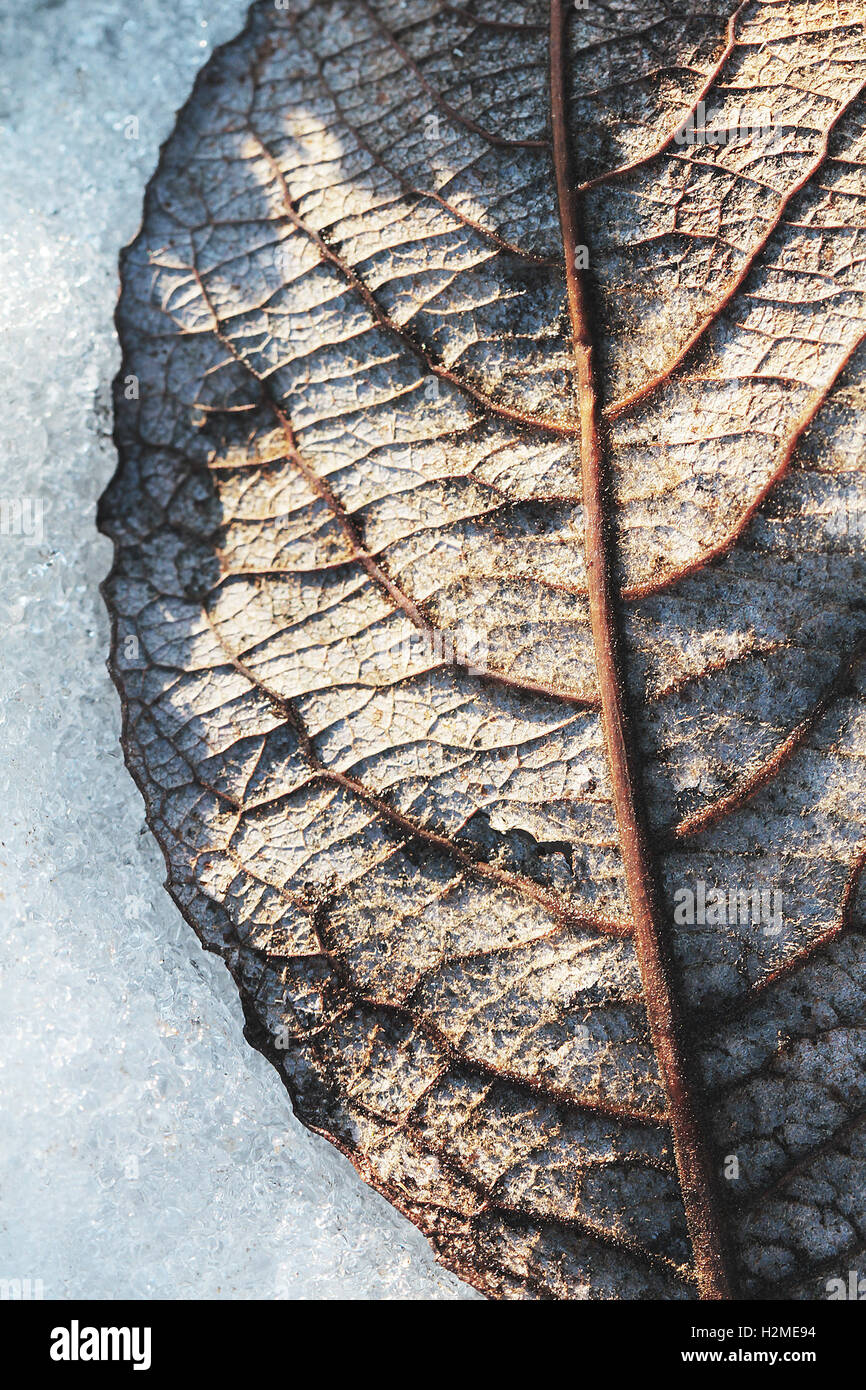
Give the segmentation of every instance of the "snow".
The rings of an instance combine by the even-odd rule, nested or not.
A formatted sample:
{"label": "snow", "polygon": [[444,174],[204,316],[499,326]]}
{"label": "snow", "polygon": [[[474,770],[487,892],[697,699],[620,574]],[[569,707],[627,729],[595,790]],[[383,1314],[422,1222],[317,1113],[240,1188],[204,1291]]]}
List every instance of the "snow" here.
{"label": "snow", "polygon": [[221,963],[203,954],[162,887],[163,862],[143,823],[143,805],[119,754],[119,704],[104,667],[109,629],[97,586],[110,564],[110,544],[95,532],[95,502],[114,468],[108,388],[119,359],[112,323],[118,250],[136,231],[144,187],[174,116],[210,50],[242,27],[243,0],[65,0],[1,0],[0,207],[0,573],[0,908],[2,923],[0,1192],[0,1279],[41,1280],[46,1298],[472,1298],[472,1292],[437,1267],[423,1238],[358,1178],[345,1160],[295,1122],[277,1075],[243,1040],[236,993]]}

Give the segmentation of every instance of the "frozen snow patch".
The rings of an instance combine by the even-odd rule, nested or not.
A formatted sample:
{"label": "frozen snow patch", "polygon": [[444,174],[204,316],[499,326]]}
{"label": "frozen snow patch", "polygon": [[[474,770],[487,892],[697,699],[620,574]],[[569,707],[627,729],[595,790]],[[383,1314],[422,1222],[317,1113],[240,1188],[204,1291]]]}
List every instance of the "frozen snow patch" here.
{"label": "frozen snow patch", "polygon": [[119,248],[137,229],[145,181],[209,50],[241,29],[247,5],[240,0],[142,0],[133,7],[118,0],[8,1],[0,6],[4,85],[0,96],[0,473],[2,590],[0,594],[0,908],[3,918],[0,1085],[5,1118],[0,1134],[0,1278],[42,1280],[46,1297],[469,1298],[473,1293],[437,1267],[422,1237],[358,1179],[345,1159],[297,1125],[276,1073],[243,1041],[237,993],[221,963],[204,955],[162,888],[162,860],[143,824],[143,805],[119,755],[119,705],[104,668],[109,626],[96,587],[110,564],[110,545],[95,533],[95,503],[114,468],[108,386],[120,360],[112,325]]}

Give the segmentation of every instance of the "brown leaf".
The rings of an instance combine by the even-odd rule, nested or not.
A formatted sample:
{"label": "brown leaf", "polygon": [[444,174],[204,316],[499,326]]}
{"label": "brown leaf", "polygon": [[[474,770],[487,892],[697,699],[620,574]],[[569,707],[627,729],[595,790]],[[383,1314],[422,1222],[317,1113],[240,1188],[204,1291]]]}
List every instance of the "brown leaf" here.
{"label": "brown leaf", "polygon": [[687,5],[641,0],[577,9],[560,0],[450,5],[434,0],[293,0],[290,10],[255,4],[243,35],[213,56],[179,119],[148,192],[142,232],[124,255],[116,422],[120,465],[100,511],[117,553],[105,593],[114,618],[112,670],[124,701],[126,756],[167,859],[170,891],[205,945],[223,955],[240,988],[251,1040],[280,1069],[298,1113],[427,1234],[443,1262],[491,1296],[511,1298],[823,1297],[862,1255],[866,1044],[859,876],[866,839],[863,554],[866,369],[866,33],[854,0]]}

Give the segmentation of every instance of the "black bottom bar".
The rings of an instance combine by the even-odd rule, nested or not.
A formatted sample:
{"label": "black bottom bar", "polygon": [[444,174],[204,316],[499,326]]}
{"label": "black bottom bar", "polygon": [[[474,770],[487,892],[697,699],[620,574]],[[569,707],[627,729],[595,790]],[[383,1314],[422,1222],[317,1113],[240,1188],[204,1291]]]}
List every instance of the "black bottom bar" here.
{"label": "black bottom bar", "polygon": [[[571,1371],[580,1380],[619,1377],[630,1372],[666,1374],[676,1368],[698,1379],[708,1368],[731,1372],[759,1369],[771,1380],[778,1373],[804,1369],[825,1378],[855,1364],[866,1324],[855,1299],[821,1302],[697,1304],[693,1303],[574,1303],[557,1305],[477,1303],[321,1303],[316,1306],[266,1302],[0,1301],[0,1326],[7,1349],[15,1349],[15,1370],[47,1372],[51,1380],[97,1376],[106,1369],[113,1375],[231,1376],[237,1358],[249,1379],[276,1374],[288,1385],[306,1360],[322,1358],[321,1372],[331,1381],[341,1362],[349,1373],[370,1375],[375,1364],[389,1381],[422,1365],[428,1375],[461,1376],[480,1368],[488,1385],[496,1362],[507,1355],[506,1373],[512,1382],[520,1374],[514,1353],[535,1362],[534,1378]],[[548,1339],[555,1324],[558,1343],[535,1341],[542,1332]]]}

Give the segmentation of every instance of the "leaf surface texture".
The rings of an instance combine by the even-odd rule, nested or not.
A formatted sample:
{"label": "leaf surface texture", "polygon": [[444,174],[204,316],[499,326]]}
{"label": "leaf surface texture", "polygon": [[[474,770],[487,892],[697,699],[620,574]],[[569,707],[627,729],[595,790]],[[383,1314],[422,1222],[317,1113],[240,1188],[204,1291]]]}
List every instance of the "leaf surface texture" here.
{"label": "leaf surface texture", "polygon": [[[163,152],[136,240],[124,254],[116,412],[120,467],[100,506],[116,559],[104,590],[114,619],[112,670],[124,702],[124,749],[169,865],[169,889],[204,943],[224,956],[241,990],[250,1040],[279,1067],[301,1120],[339,1145],[363,1176],[422,1228],[443,1261],[493,1298],[816,1298],[863,1253],[866,1058],[860,869],[866,836],[863,559],[866,507],[866,35],[862,5],[845,0],[607,4],[294,1],[288,11],[257,3],[243,34],[211,59]],[[682,922],[683,891],[728,906]]]}

